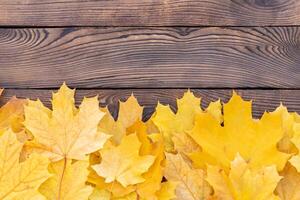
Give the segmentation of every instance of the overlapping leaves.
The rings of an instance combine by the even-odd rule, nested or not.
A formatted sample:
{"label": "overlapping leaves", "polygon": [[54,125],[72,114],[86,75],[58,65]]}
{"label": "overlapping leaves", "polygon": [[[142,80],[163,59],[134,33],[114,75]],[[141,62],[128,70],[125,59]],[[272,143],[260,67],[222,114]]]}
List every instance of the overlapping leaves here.
{"label": "overlapping leaves", "polygon": [[260,119],[253,119],[251,102],[245,101],[234,92],[228,103],[223,103],[219,100],[211,103],[205,110],[200,107],[201,99],[194,96],[191,91],[187,91],[182,98],[177,100],[177,111],[175,112],[167,105],[158,104],[152,117],[146,122],[142,121],[143,108],[138,103],[136,98],[132,95],[124,102],[120,102],[118,118],[114,119],[107,108],[99,108],[98,97],[84,98],[79,107],[75,105],[74,91],[63,84],[59,91],[52,95],[52,109],[45,107],[40,100],[33,101],[13,98],[0,108],[0,199],[9,200],[29,199],[64,200],[169,200],[211,200],[215,199],[228,200],[270,200],[274,199],[293,200],[300,199],[300,116],[296,113],[290,113],[282,104],[273,112],[265,112]]}

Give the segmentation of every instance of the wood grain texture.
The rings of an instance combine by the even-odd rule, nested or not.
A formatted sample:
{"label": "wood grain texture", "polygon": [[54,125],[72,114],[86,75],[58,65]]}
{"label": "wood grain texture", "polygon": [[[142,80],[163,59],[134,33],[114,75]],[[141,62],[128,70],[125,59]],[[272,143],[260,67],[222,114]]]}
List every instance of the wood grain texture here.
{"label": "wood grain texture", "polygon": [[[148,119],[151,116],[158,101],[164,104],[170,104],[172,109],[176,110],[176,98],[181,98],[183,94],[186,90],[182,89],[129,89],[109,90],[100,89],[96,90],[77,90],[76,95],[76,103],[79,104],[84,96],[93,97],[91,96],[99,95],[100,105],[104,106],[108,105],[110,110],[114,116],[117,116],[118,102],[119,100],[124,101],[133,93],[137,98],[141,105],[145,106],[144,113],[144,120]],[[265,110],[272,111],[282,102],[291,111],[300,113],[300,90],[236,90],[245,100],[253,100],[253,115],[256,117],[260,117]],[[51,90],[46,90],[6,89],[0,99],[0,104],[4,104],[10,98],[15,95],[21,98],[26,98],[35,99],[40,98],[46,105],[50,107]],[[194,94],[198,97],[202,97],[201,103],[203,108],[207,107],[208,103],[220,99],[226,103],[232,94],[232,90],[228,89],[219,90],[193,89]]]}
{"label": "wood grain texture", "polygon": [[19,0],[0,0],[0,25],[35,26],[197,26],[201,25],[210,26],[222,26],[226,25],[237,26],[262,26],[299,25],[300,21],[300,1],[296,0],[196,0],[100,0]]}
{"label": "wood grain texture", "polygon": [[59,87],[65,80],[71,87],[84,88],[232,88],[300,88],[300,27],[236,28],[220,28],[216,27],[200,28],[132,28],[60,28],[38,29],[0,29],[0,86],[7,88],[52,88]]}

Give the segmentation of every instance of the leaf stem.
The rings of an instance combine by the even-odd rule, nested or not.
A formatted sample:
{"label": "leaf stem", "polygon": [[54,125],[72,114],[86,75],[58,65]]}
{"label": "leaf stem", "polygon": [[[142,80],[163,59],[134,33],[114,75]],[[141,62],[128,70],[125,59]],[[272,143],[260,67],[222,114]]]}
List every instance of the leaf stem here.
{"label": "leaf stem", "polygon": [[60,179],[60,181],[58,187],[59,187],[58,190],[58,195],[57,200],[60,200],[61,198],[61,196],[62,184],[65,172],[67,162],[67,158],[65,157],[64,156],[64,161],[62,173]]}

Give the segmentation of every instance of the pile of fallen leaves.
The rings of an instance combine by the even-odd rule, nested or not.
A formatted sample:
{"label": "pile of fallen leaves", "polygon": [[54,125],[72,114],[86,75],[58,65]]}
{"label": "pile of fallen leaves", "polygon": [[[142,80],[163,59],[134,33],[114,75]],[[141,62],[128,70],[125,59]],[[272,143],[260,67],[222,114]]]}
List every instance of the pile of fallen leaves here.
{"label": "pile of fallen leaves", "polygon": [[46,108],[40,100],[33,101],[13,98],[0,109],[0,200],[7,200],[126,200],[203,200],[207,199],[236,200],[270,200],[275,199],[300,200],[300,116],[295,113],[289,113],[285,107],[281,105],[273,112],[265,112],[260,119],[252,119],[251,102],[245,101],[234,92],[228,103],[213,102],[203,111],[200,106],[200,100],[188,90],[182,98],[177,100],[177,110],[175,114],[169,107],[158,103],[155,113],[146,123],[142,121],[143,108],[132,95],[126,102],[120,102],[118,117],[115,121],[107,108],[100,108],[97,97],[83,99],[79,107],[75,107],[74,92],[64,84],[52,98],[52,109]]}

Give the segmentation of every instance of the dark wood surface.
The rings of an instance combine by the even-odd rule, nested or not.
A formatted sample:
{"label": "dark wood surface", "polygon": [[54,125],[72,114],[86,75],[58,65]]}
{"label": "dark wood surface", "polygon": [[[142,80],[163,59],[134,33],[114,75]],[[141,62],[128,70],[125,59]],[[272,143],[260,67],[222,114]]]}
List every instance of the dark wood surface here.
{"label": "dark wood surface", "polygon": [[[104,106],[108,105],[112,113],[116,116],[118,108],[118,100],[124,101],[133,93],[136,97],[141,105],[145,106],[144,113],[144,120],[148,119],[154,111],[154,109],[158,101],[164,104],[170,104],[172,109],[176,110],[176,98],[181,98],[183,94],[186,90],[184,89],[93,89],[91,90],[77,90],[76,95],[76,101],[77,105],[80,103],[84,96],[92,97],[93,96],[99,95],[100,105]],[[253,117],[260,117],[264,111],[273,111],[281,102],[288,107],[289,111],[300,113],[300,90],[235,90],[246,100],[253,100]],[[0,99],[0,104],[3,104],[8,101],[11,97],[15,95],[20,98],[29,98],[34,100],[38,98],[47,106],[51,107],[50,101],[53,90],[11,89],[5,89]],[[227,102],[233,93],[231,89],[212,90],[208,89],[193,89],[194,95],[201,98],[202,109],[206,107],[210,101],[215,101],[220,98],[223,102]]]}
{"label": "dark wood surface", "polygon": [[57,89],[65,80],[69,86],[78,88],[77,103],[85,96],[100,95],[101,105],[109,105],[111,111],[117,113],[117,99],[125,100],[133,91],[142,105],[146,106],[144,119],[149,118],[158,100],[163,103],[168,103],[176,110],[175,102],[187,88],[193,88],[197,96],[202,96],[204,107],[210,101],[219,98],[227,102],[234,87],[245,98],[254,100],[254,116],[259,117],[264,110],[272,110],[282,101],[292,111],[300,112],[300,1],[295,0],[94,0],[0,0],[0,87],[8,88],[0,99],[0,103],[4,103],[14,94],[20,97],[40,98],[50,107],[51,89]]}
{"label": "dark wood surface", "polygon": [[299,25],[300,21],[300,0],[125,0],[29,0],[0,0],[0,24],[8,26],[108,26],[198,26],[202,25],[209,26],[275,26]]}
{"label": "dark wood surface", "polygon": [[142,28],[129,27],[125,28],[45,28],[0,29],[0,86],[7,88],[52,88],[59,87],[65,80],[71,87],[86,88],[233,88],[300,88],[300,27],[294,27],[217,27],[195,28],[182,27],[178,28],[166,27],[162,28],[154,27]]}

